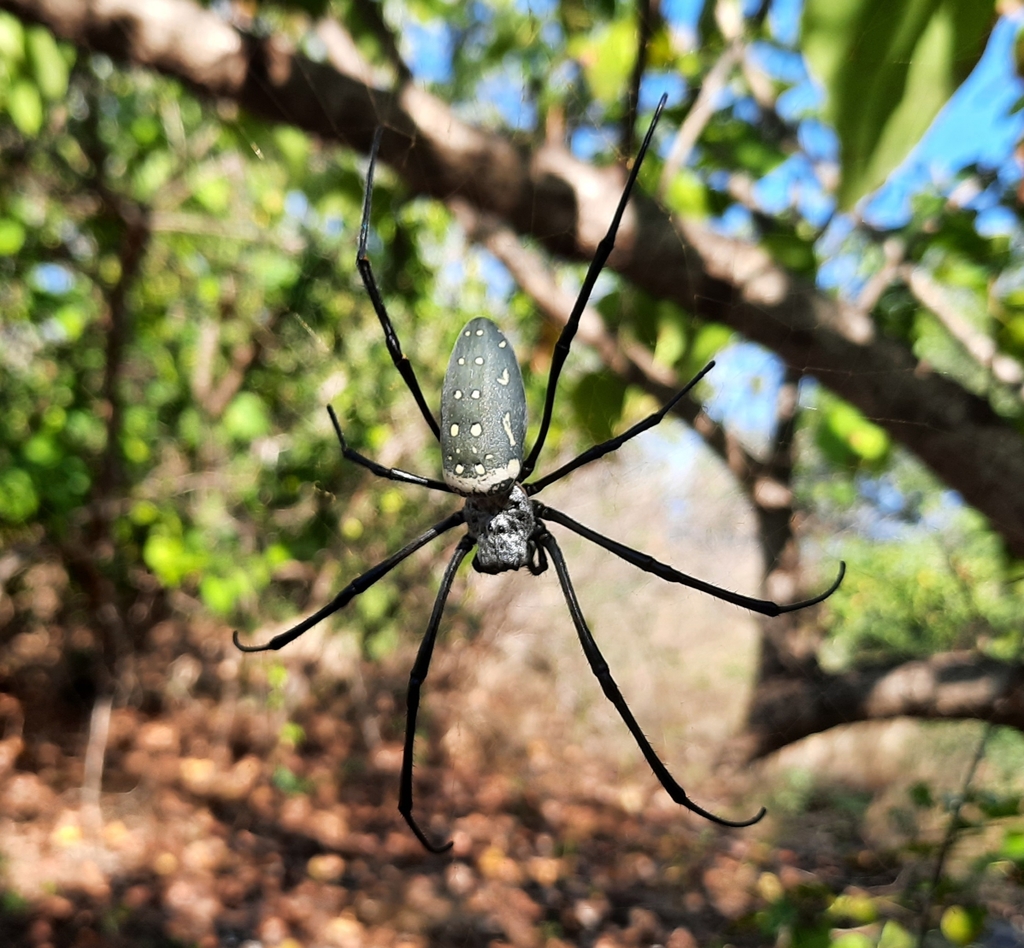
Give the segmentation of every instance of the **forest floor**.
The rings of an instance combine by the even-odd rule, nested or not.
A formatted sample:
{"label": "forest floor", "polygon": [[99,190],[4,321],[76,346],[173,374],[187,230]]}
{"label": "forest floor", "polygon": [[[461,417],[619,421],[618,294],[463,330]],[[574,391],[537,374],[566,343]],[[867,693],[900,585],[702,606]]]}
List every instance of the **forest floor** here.
{"label": "forest floor", "polygon": [[[828,945],[911,946],[946,811],[909,804],[907,787],[924,779],[938,791],[963,779],[977,730],[925,730],[906,722],[855,727],[816,737],[750,768],[726,765],[729,737],[740,727],[755,657],[756,625],[747,617],[661,583],[567,539],[563,544],[587,615],[629,702],[673,772],[703,806],[737,819],[767,804],[770,815],[755,828],[725,831],[681,810],[654,781],[581,655],[553,578],[460,576],[453,599],[479,618],[441,637],[421,711],[415,776],[416,812],[429,835],[455,844],[445,856],[426,854],[396,812],[406,685],[415,638],[373,665],[360,658],[352,636],[311,633],[282,655],[243,657],[231,646],[230,630],[201,616],[159,622],[149,629],[133,660],[133,699],[110,711],[101,793],[90,795],[86,761],[89,736],[103,731],[91,696],[73,694],[66,644],[89,640],[90,630],[42,623],[5,642],[0,653],[0,946],[279,946],[600,946]],[[717,534],[713,524],[742,516],[712,490],[676,517],[660,516],[669,487],[622,502],[629,471],[615,468],[600,490],[551,496],[550,502],[660,556],[733,588],[757,588],[752,544]],[[987,910],[986,945],[1014,945],[1024,925],[1024,897],[1011,868],[972,883],[970,906]],[[938,894],[937,910],[960,890],[947,884]],[[969,865],[969,846],[950,865]],[[45,581],[35,587],[45,613]]]}

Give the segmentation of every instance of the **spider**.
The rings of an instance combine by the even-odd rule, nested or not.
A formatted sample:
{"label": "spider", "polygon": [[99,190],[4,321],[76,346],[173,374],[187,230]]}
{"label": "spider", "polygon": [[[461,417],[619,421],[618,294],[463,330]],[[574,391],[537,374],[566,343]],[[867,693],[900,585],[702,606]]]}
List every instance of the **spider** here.
{"label": "spider", "polygon": [[316,613],[262,645],[244,645],[235,631],[233,642],[244,653],[280,649],[349,603],[422,546],[464,523],[467,527],[444,572],[436,600],[410,676],[398,810],[421,844],[432,853],[445,853],[454,843],[432,844],[413,816],[413,750],[421,689],[427,677],[441,617],[458,568],[473,546],[478,548],[472,564],[478,572],[494,574],[525,567],[534,575],[545,573],[551,559],[587,661],[605,693],[619,713],[656,776],[673,801],[712,822],[727,827],[746,827],[759,821],[767,813],[764,807],[747,820],[731,820],[715,815],[692,801],[660,760],[629,709],[585,621],[560,548],[546,524],[555,522],[646,572],[766,616],[776,616],[818,604],[833,593],[843,579],[845,564],[828,590],[809,600],[785,605],[741,595],[696,579],[591,529],[533,498],[543,489],[658,424],[713,366],[712,361],[664,406],[623,433],[589,449],[552,472],[530,482],[551,423],[557,383],[585,306],[611,251],[634,183],[667,99],[663,95],[647,131],[608,230],[596,251],[569,319],[554,348],[539,432],[530,452],[525,453],[526,401],[520,369],[513,349],[495,323],[481,316],[466,324],[455,343],[443,383],[439,426],[423,395],[412,366],[404,354],[373,275],[367,247],[374,170],[382,129],[376,131],[370,154],[356,261],[357,269],[380,322],[391,358],[414,398],[425,421],[440,444],[443,477],[441,481],[381,465],[349,447],[332,406],[327,409],[344,457],[383,478],[463,496],[464,506],[355,579]]}

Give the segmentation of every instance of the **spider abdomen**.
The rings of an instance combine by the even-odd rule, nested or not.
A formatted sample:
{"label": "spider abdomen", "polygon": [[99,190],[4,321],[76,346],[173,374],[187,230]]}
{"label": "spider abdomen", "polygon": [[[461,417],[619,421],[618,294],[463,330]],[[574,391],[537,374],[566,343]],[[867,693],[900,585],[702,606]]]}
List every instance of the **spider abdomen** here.
{"label": "spider abdomen", "polygon": [[508,493],[522,469],[526,419],[526,403],[523,382],[514,351],[504,335],[490,319],[479,317],[472,320],[461,330],[452,352],[442,388],[440,435],[443,477],[446,485],[465,496]]}

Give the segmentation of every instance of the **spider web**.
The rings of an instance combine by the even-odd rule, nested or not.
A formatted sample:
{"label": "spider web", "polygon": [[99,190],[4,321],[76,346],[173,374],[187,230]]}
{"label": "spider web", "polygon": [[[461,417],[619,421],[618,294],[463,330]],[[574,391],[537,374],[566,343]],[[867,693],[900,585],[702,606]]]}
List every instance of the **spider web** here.
{"label": "spider web", "polygon": [[[737,432],[755,456],[769,447],[775,426],[775,410],[782,373],[779,361],[767,351],[742,341],[724,352],[708,414],[732,432]],[[439,273],[440,306],[466,311],[471,304],[489,312],[501,311],[513,281],[492,256],[465,244],[456,231],[433,232],[422,208],[405,205],[399,210],[412,216],[421,257]],[[536,112],[534,99],[525,92],[509,94],[509,90],[526,84],[521,68],[500,67],[481,81],[481,89],[493,89],[493,96],[458,102],[454,111],[466,120],[486,125],[493,123],[519,134],[529,129]],[[429,400],[435,401],[440,375],[450,339],[462,321],[461,317],[443,325],[408,317],[415,314],[415,304],[398,304],[392,311],[407,352],[412,355]],[[566,113],[576,115],[569,138],[575,151],[588,159],[624,162],[628,157],[617,147],[615,122],[605,121],[591,109],[590,99],[567,83]],[[819,514],[820,551],[807,558],[830,561],[839,557],[839,544],[827,536],[843,530],[864,529],[857,516],[872,515],[878,530],[906,516],[904,506],[893,514],[867,496],[854,511],[821,505],[831,519]],[[530,330],[528,322],[517,320],[511,331],[521,354],[532,347],[531,362],[537,362],[536,385],[529,391],[536,405],[536,390],[544,379],[543,334]],[[686,464],[695,444],[694,439],[651,438],[653,449],[636,448],[642,458],[659,453],[674,465]],[[753,216],[736,203],[713,220],[712,227],[732,237],[754,236]],[[324,328],[300,312],[289,315],[308,340],[308,360],[315,366],[328,358],[320,335]],[[421,440],[399,433],[386,446],[396,459],[384,458],[387,464],[412,455],[419,463],[431,455]],[[400,275],[388,272],[389,244],[380,234],[381,216],[377,211],[371,253],[378,272],[390,283],[400,282]],[[567,389],[593,364],[593,356],[577,351],[564,383]],[[328,399],[345,390],[344,368],[323,382]],[[646,490],[677,506],[681,501],[671,493],[652,488],[653,477],[636,473]],[[618,279],[609,273],[599,285],[594,303],[621,288]],[[354,244],[351,227],[339,242],[343,269]],[[812,442],[801,446],[811,454],[809,482],[820,474]],[[818,392],[804,390],[805,409],[819,411]],[[659,151],[664,155],[673,131],[663,126],[659,133]],[[319,263],[329,258],[325,252],[318,260],[303,263],[303,276],[312,275]],[[626,521],[637,522],[626,501],[618,512]],[[708,489],[705,481],[687,498],[691,504]],[[394,185],[382,169],[383,199]],[[570,285],[582,270],[579,266],[567,268]],[[678,524],[681,518],[671,513],[662,516],[665,523]],[[295,218],[302,217],[302,195],[296,197]],[[334,526],[333,515],[324,513],[323,524]],[[814,483],[799,488],[807,495],[814,493]],[[646,534],[641,530],[636,545],[643,547]],[[355,161],[352,166],[358,177],[362,162]],[[641,88],[641,116],[644,112],[645,92]],[[401,391],[399,379],[395,378],[391,389]],[[743,518],[734,511],[728,517],[735,522]],[[375,331],[371,320],[366,338]],[[327,220],[324,228],[329,233],[333,225]],[[736,581],[722,580],[733,589]],[[615,466],[611,478],[621,476]],[[803,212],[814,202],[804,201]],[[600,635],[600,619],[594,624]],[[648,522],[658,517],[647,513]],[[802,368],[813,373],[813,365]],[[854,279],[851,290],[860,285]],[[413,417],[412,428],[420,421]]]}
{"label": "spider web", "polygon": [[[723,352],[714,394],[707,404],[709,415],[748,444],[755,457],[769,449],[777,421],[775,414],[783,374],[780,361],[767,350],[739,340]],[[527,82],[520,62],[501,65],[480,80],[477,97],[454,104],[455,113],[469,122],[513,130],[513,134],[527,132],[536,124],[536,101],[522,90]],[[442,264],[441,281],[445,298],[452,301],[475,294],[489,310],[500,309],[513,284],[511,277],[489,253],[462,243],[457,235],[448,235],[433,246],[434,260],[457,258],[455,263]],[[624,162],[629,158],[617,147],[615,122],[602,122],[588,97],[565,81],[566,112],[576,117],[569,139],[575,152],[588,159]],[[840,546],[834,534],[864,528],[864,518],[874,522],[873,530],[884,532],[907,518],[905,506],[894,512],[873,504],[868,490],[853,512],[833,508],[818,526],[818,540],[806,546],[807,562],[838,557]],[[712,228],[733,238],[756,237],[755,218],[741,204],[734,204],[711,222]],[[820,212],[821,195],[809,194],[805,177],[803,193],[794,200],[792,209],[810,219]],[[801,398],[805,411],[821,411],[821,395],[808,374],[802,373]],[[659,450],[684,465],[694,449],[694,441],[686,438],[673,450],[672,439],[661,439]],[[595,303],[619,287],[618,277],[608,274],[595,292]],[[812,455],[806,466],[812,479],[820,474],[820,465],[806,436],[801,450]],[[420,63],[419,76],[443,84],[443,73],[430,76],[432,65]],[[842,291],[852,297],[863,285],[863,280],[853,279]],[[373,247],[377,260],[387,259],[387,244],[382,240]],[[645,97],[649,100],[657,81],[641,87],[641,115]],[[733,94],[732,111],[742,114],[742,100]],[[476,288],[466,291],[465,276],[476,277]],[[570,285],[581,271],[581,267],[568,268]],[[839,244],[839,255],[849,252],[847,243]],[[668,141],[661,141],[661,154],[666,154]],[[427,30],[427,45],[437,38]],[[414,335],[417,354],[423,350]],[[814,485],[799,488],[806,495]],[[771,192],[763,203],[771,207]],[[587,354],[575,356],[586,364]],[[552,86],[564,77],[553,76]],[[662,129],[663,140],[672,134]],[[825,538],[831,526],[833,539]],[[813,374],[814,365],[803,367]],[[436,380],[438,361],[432,374]],[[571,373],[565,382],[574,382]]]}

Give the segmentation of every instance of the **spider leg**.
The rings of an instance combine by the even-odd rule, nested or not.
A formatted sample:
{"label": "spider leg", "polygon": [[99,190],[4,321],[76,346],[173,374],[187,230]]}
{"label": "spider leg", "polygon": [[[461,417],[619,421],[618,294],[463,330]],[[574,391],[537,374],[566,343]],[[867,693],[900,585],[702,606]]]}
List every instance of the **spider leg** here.
{"label": "spider leg", "polygon": [[450,487],[441,481],[410,473],[399,469],[387,468],[357,452],[348,445],[332,406],[328,405],[327,409],[340,444],[343,456],[347,459],[369,470],[379,477],[406,483],[413,484],[448,493],[453,493]]}
{"label": "spider leg", "polygon": [[629,440],[660,423],[671,409],[706,375],[715,364],[712,360],[682,389],[677,393],[660,409],[638,423],[622,434],[592,447],[561,467],[530,484],[524,486],[528,495],[539,493],[543,488],[563,478],[573,471],[616,450]]}
{"label": "spider leg", "polygon": [[845,573],[845,562],[840,562],[838,575],[830,587],[815,597],[795,603],[781,605],[769,600],[756,599],[726,590],[678,571],[648,555],[609,538],[577,522],[560,511],[534,501],[536,515],[542,519],[557,523],[602,547],[642,570],[667,581],[676,583],[698,590],[718,599],[770,617],[792,612],[820,603],[834,593],[841,583]]}
{"label": "spider leg", "polygon": [[583,312],[589,300],[594,286],[613,248],[623,215],[640,168],[667,100],[667,93],[661,98],[632,168],[622,195],[606,235],[599,244],[585,277],[575,304],[554,348],[548,382],[542,419],[537,439],[522,469],[521,479],[525,480],[533,471],[542,448],[550,425],[559,376],[568,355]]}
{"label": "spider leg", "polygon": [[411,672],[407,697],[407,720],[401,773],[398,809],[410,828],[424,847],[431,853],[440,854],[452,849],[452,840],[440,847],[432,844],[412,816],[413,802],[413,753],[421,687],[427,676],[441,616],[459,565],[476,541],[466,534],[459,542],[443,576],[427,628]]}
{"label": "spider leg", "polygon": [[288,644],[324,619],[338,611],[354,598],[374,584],[415,551],[464,521],[464,513],[460,510],[436,524],[397,552],[358,577],[349,584],[330,602],[306,619],[262,645],[243,645],[237,630],[233,632],[234,646],[244,652],[258,652],[279,649]]}
{"label": "spider leg", "polygon": [[367,180],[357,253],[356,266],[382,327],[387,347],[393,363],[401,375],[414,398],[422,415],[436,438],[440,438],[439,426],[423,395],[411,364],[404,354],[376,283],[367,253],[367,245],[371,206],[374,170],[383,128],[377,127],[370,153]]}
{"label": "spider leg", "polygon": [[606,696],[614,706],[627,726],[657,778],[674,802],[717,824],[729,827],[744,827],[760,821],[767,812],[763,806],[754,817],[741,821],[728,820],[711,813],[693,802],[672,776],[654,751],[627,705],[585,621],[574,591],[563,555],[553,536],[545,531],[539,539],[551,555],[562,590],[586,657]]}

